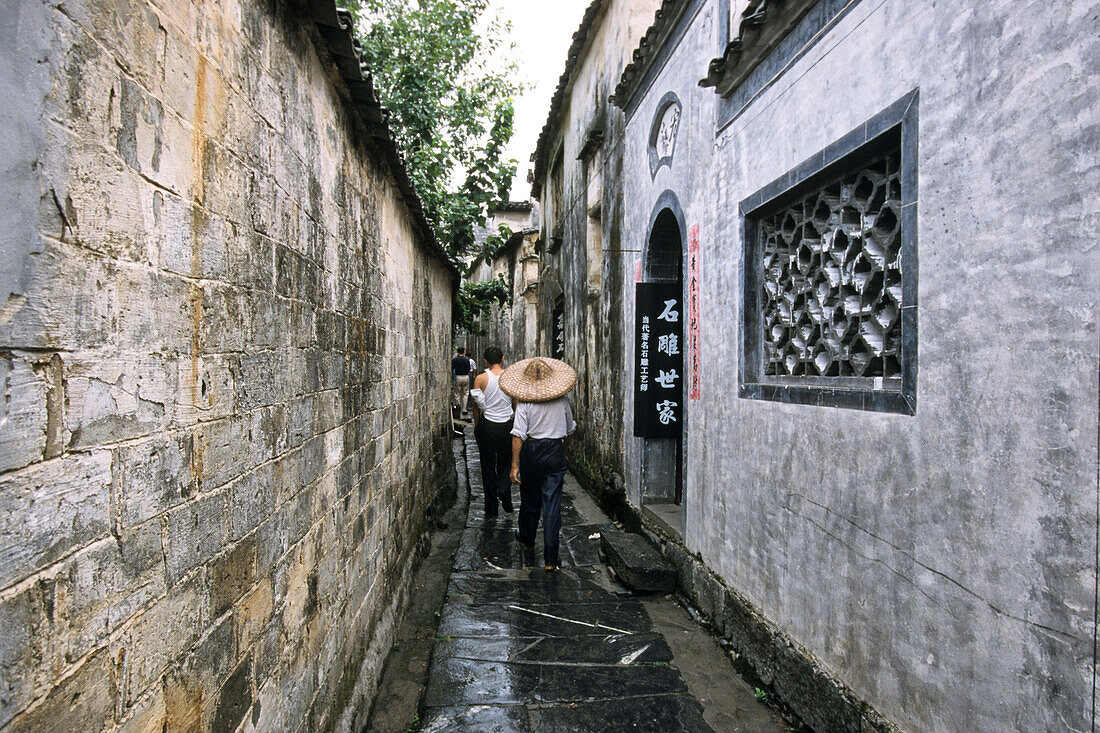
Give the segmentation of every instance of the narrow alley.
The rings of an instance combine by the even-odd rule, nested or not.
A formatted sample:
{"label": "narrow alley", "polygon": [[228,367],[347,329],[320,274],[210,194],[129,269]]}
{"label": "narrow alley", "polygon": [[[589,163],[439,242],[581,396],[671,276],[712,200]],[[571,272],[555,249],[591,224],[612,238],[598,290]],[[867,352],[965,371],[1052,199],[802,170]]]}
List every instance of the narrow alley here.
{"label": "narrow alley", "polygon": [[[1098,733],[1100,653],[1100,0],[0,0],[0,733],[357,733],[707,731],[728,733]],[[498,492],[510,487],[514,512],[490,516]],[[547,545],[532,525],[536,501],[550,519]]]}
{"label": "narrow alley", "polygon": [[463,435],[464,455],[458,460],[459,491],[468,490],[468,511],[442,610],[421,712],[421,731],[661,731],[717,731],[767,733],[791,730],[775,712],[756,699],[754,689],[739,677],[719,644],[670,595],[635,593],[619,583],[600,555],[600,532],[616,531],[608,518],[568,474],[562,500],[561,569],[547,572],[542,566],[541,532],[533,550],[514,540],[515,514],[484,518],[480,461],[470,428]]}

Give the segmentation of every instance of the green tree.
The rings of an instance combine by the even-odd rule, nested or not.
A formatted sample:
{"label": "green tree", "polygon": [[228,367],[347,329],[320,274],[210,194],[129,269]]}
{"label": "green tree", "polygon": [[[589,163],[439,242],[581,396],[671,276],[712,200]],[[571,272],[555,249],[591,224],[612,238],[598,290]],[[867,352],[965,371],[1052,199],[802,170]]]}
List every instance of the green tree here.
{"label": "green tree", "polygon": [[516,63],[501,60],[507,25],[488,15],[488,0],[348,0],[349,9],[355,15],[364,60],[371,69],[383,105],[391,111],[390,124],[406,160],[410,176],[438,238],[456,264],[475,252],[475,226],[485,226],[490,208],[507,197],[516,168],[516,161],[504,159],[504,149],[513,132],[513,97],[521,89],[514,79]]}

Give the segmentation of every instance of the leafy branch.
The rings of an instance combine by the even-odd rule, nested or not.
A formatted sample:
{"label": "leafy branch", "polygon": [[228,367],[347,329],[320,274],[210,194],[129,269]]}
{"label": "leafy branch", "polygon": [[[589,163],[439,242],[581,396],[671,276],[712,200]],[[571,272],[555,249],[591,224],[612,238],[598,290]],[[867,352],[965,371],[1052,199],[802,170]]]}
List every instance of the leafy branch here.
{"label": "leafy branch", "polygon": [[522,89],[514,79],[517,67],[501,47],[509,27],[495,16],[486,16],[489,0],[346,0],[357,21],[363,59],[371,69],[381,101],[390,110],[390,124],[408,166],[411,179],[437,237],[456,266],[476,252],[475,227],[485,227],[491,208],[507,199],[517,162],[503,156],[514,129],[513,97]]}
{"label": "leafy branch", "polygon": [[503,308],[512,304],[511,290],[501,274],[498,277],[477,283],[463,283],[457,294],[455,304],[454,329],[476,335],[484,335],[484,330],[480,322],[483,317],[490,313],[493,305],[497,305]]}

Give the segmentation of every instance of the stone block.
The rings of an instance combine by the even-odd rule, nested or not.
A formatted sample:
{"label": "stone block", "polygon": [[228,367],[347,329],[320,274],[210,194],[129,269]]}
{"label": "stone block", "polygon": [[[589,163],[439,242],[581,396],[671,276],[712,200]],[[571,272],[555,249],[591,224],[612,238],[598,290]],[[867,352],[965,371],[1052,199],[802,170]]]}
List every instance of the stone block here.
{"label": "stone block", "polygon": [[840,733],[861,733],[861,714],[853,703],[824,671],[814,663],[808,654],[777,638],[775,644],[776,674],[772,683],[780,698],[794,703],[799,714],[807,724],[816,730],[836,731]]}
{"label": "stone block", "polygon": [[232,618],[226,617],[206,634],[193,650],[173,665],[164,676],[163,685],[165,696],[168,731],[202,729],[202,721],[209,721],[218,696],[218,691],[229,677],[240,656],[233,634]]}
{"label": "stone block", "polygon": [[265,464],[242,477],[229,486],[229,535],[232,540],[238,540],[251,532],[276,511],[276,490],[273,479],[273,467],[269,464]]}
{"label": "stone block", "polygon": [[229,492],[224,489],[203,496],[171,511],[166,520],[165,552],[169,581],[174,585],[189,571],[205,563],[222,551],[226,544],[229,532],[227,504]]}
{"label": "stone block", "polygon": [[193,446],[193,435],[187,431],[157,435],[139,443],[124,446],[114,450],[114,466],[118,477],[117,502],[118,520],[122,527],[132,527],[162,514],[193,496],[196,489],[192,474]]}
{"label": "stone block", "polygon": [[185,353],[180,355],[176,365],[176,379],[174,424],[180,426],[190,426],[200,422],[206,422],[231,416],[236,411],[236,365],[234,356],[218,355],[205,355],[193,356]]}
{"label": "stone block", "polygon": [[273,583],[271,577],[265,577],[260,579],[254,588],[242,598],[234,611],[234,631],[238,649],[250,649],[257,638],[272,620],[274,607],[274,598]]}
{"label": "stone block", "polygon": [[212,731],[234,731],[244,719],[252,704],[252,687],[251,683],[252,671],[251,657],[246,657],[226,681],[221,690],[214,708],[211,727]]}
{"label": "stone block", "polygon": [[[0,343],[9,349],[77,350],[93,348],[107,344],[114,330],[112,319],[112,292],[116,287],[105,263],[87,252],[66,243],[40,237],[34,242],[35,256],[28,259],[24,272],[23,296],[4,304],[4,319],[0,320]],[[88,283],[98,283],[95,288],[88,287]]]}
{"label": "stone block", "polygon": [[243,352],[248,332],[246,325],[246,318],[250,312],[246,304],[249,293],[237,287],[217,282],[205,282],[203,288],[202,317],[200,327],[202,344],[205,351],[214,353]]}
{"label": "stone block", "polygon": [[47,589],[38,584],[32,584],[15,594],[0,602],[0,729],[20,711],[26,708],[34,698],[38,671],[49,643],[49,625],[48,610],[52,602],[52,589]]}
{"label": "stone block", "polygon": [[[153,198],[153,188],[135,169],[137,152],[131,130],[119,130],[125,159],[90,139],[71,141],[69,178],[65,194],[67,220],[75,223],[75,237],[78,241],[95,242],[98,248],[113,259],[139,263],[148,262],[151,258],[150,246],[154,241],[147,232]],[[124,99],[131,106],[142,102],[135,102],[132,85],[127,84],[124,78],[116,83],[116,101]],[[128,110],[118,110],[125,115]]]}
{"label": "stone block", "polygon": [[0,588],[13,583],[59,559],[74,550],[107,535],[109,528],[109,508],[112,477],[110,451],[97,451],[89,454],[67,456],[3,475],[0,479]]}
{"label": "stone block", "polygon": [[252,423],[251,416],[236,414],[228,418],[204,424],[199,429],[193,449],[196,453],[195,465],[202,468],[200,476],[202,490],[207,491],[222,486],[246,472],[251,467],[257,465],[264,460],[262,449],[257,451],[251,432]]}
{"label": "stone block", "polygon": [[724,587],[716,575],[702,564],[697,562],[695,566],[694,577],[695,602],[698,608],[702,611],[704,616],[715,628],[719,628],[723,615]]}
{"label": "stone block", "polygon": [[0,473],[15,469],[42,460],[46,447],[48,418],[47,411],[47,395],[49,388],[43,376],[37,374],[29,361],[0,354],[0,423],[5,427],[0,433]]}
{"label": "stone block", "polygon": [[745,658],[765,684],[771,684],[776,672],[776,664],[774,640],[775,636],[769,625],[744,600],[726,588],[724,592],[723,611],[719,624],[722,634],[730,640],[735,650]]}
{"label": "stone block", "polygon": [[167,713],[164,688],[156,685],[150,693],[133,705],[115,729],[116,733],[164,733],[169,730],[177,730],[177,728],[168,728]]}
{"label": "stone block", "polygon": [[77,670],[54,688],[41,703],[24,716],[17,718],[7,730],[17,733],[43,733],[47,731],[100,731],[112,717],[115,705],[116,687],[112,684],[113,672],[110,655],[106,649],[101,649],[80,664]]}
{"label": "stone block", "polygon": [[110,332],[118,339],[118,343],[139,345],[137,352],[162,354],[179,353],[191,354],[196,343],[201,349],[201,333],[198,329],[202,318],[200,289],[176,276],[142,268],[132,267],[113,271],[103,278],[103,283],[110,283],[113,297],[110,302]]}
{"label": "stone block", "polygon": [[211,562],[210,571],[210,606],[212,618],[218,618],[224,613],[253,585],[256,575],[256,540],[254,536],[249,536]]}
{"label": "stone block", "polygon": [[116,443],[146,435],[165,428],[171,421],[175,405],[176,367],[174,360],[153,355],[127,355],[123,357],[106,357],[100,353],[81,352],[69,356],[65,368],[66,429],[72,433],[67,443],[70,449],[90,447],[108,443]]}
{"label": "stone block", "polygon": [[265,351],[241,354],[237,365],[238,371],[236,376],[237,394],[237,404],[240,410],[250,410],[284,401],[286,397],[283,393],[286,387],[276,376],[287,372],[286,365],[283,359],[284,354],[280,351]]}
{"label": "stone block", "polygon": [[641,536],[624,532],[605,526],[601,532],[601,546],[617,576],[628,586],[638,591],[669,593],[676,589],[676,570],[655,551]]}

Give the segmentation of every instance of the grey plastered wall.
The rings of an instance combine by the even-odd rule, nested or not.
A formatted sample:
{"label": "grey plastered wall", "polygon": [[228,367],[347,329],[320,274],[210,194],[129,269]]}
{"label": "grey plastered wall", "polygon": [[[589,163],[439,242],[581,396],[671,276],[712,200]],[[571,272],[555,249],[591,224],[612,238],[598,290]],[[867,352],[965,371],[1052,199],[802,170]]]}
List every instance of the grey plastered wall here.
{"label": "grey plastered wall", "polygon": [[0,317],[0,730],[360,730],[404,601],[429,509],[448,481],[447,359],[454,282],[447,266],[428,250],[390,176],[339,93],[339,80],[301,7],[253,2],[49,2],[5,0],[0,35],[0,89],[4,96],[4,172],[3,296]]}
{"label": "grey plastered wall", "polygon": [[[865,0],[718,135],[714,167],[714,236],[702,238],[704,401],[690,412],[687,547],[886,718],[908,730],[1090,730],[1093,724],[1097,511],[1098,304],[1100,260],[1095,234],[1100,224],[1100,88],[1096,86],[1098,3],[917,3]],[[914,89],[919,89],[919,366],[915,417],[737,399],[740,254],[739,202]]]}

